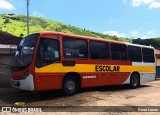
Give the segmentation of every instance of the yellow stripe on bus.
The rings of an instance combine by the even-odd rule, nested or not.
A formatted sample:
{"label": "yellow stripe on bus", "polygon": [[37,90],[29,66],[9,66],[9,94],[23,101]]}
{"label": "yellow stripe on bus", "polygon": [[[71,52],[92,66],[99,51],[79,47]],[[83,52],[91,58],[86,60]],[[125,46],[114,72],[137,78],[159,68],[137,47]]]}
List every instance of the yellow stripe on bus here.
{"label": "yellow stripe on bus", "polygon": [[81,73],[81,72],[85,73],[90,72],[131,72],[135,71],[140,72],[149,72],[154,73],[155,71],[155,67],[153,66],[139,66],[123,65],[101,65],[85,64],[77,64],[74,66],[64,66],[61,64],[50,64],[52,65],[48,65],[40,68],[35,68],[35,72],[38,73],[62,73],[73,72],[77,72]]}

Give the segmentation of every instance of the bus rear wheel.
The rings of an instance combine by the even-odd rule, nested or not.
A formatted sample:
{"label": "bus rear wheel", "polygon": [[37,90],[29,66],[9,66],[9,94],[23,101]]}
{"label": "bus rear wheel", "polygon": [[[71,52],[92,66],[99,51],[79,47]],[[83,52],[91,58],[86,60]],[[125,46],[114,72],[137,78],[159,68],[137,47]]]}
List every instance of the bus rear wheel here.
{"label": "bus rear wheel", "polygon": [[133,89],[138,88],[140,85],[140,79],[138,74],[137,73],[133,73],[131,76],[130,81],[130,87]]}
{"label": "bus rear wheel", "polygon": [[65,96],[69,96],[73,95],[77,92],[79,88],[78,81],[74,76],[69,76],[65,78],[64,77],[62,88],[63,93]]}

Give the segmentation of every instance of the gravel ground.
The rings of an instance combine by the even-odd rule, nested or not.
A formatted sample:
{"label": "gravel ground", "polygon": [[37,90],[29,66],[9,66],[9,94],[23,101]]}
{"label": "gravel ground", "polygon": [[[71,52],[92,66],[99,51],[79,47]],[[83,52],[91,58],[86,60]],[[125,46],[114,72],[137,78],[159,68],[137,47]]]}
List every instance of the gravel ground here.
{"label": "gravel ground", "polygon": [[[103,107],[110,106],[125,106],[126,108],[132,106],[159,106],[159,110],[160,108],[160,79],[155,80],[157,81],[153,81],[148,83],[142,84],[140,88],[134,89],[129,89],[128,85],[118,86],[108,86],[104,87],[92,88],[83,89],[77,94],[73,96],[67,97],[62,96],[61,92],[59,91],[54,91],[34,92],[30,92],[17,90],[13,88],[2,86],[0,88],[0,105],[3,106],[14,106],[15,101],[16,102],[25,102],[27,107],[28,106],[88,106],[86,107],[91,106],[91,107],[98,106],[105,106]],[[115,113],[111,112],[105,113],[101,112],[101,114],[116,114],[114,115],[121,114],[129,114],[127,113],[129,112],[121,112]],[[140,114],[144,114],[145,115],[147,113],[139,112],[141,113],[135,112],[137,113],[129,113],[130,114]],[[88,113],[82,112],[84,113],[76,113],[79,114],[85,114],[87,115],[91,113],[86,112]],[[159,113],[154,113],[150,112],[150,114],[157,114]],[[91,112],[95,110],[87,110]],[[67,114],[65,113],[59,113],[62,114]],[[73,114],[75,113],[71,113],[69,114]],[[133,109],[135,108],[130,108]]]}

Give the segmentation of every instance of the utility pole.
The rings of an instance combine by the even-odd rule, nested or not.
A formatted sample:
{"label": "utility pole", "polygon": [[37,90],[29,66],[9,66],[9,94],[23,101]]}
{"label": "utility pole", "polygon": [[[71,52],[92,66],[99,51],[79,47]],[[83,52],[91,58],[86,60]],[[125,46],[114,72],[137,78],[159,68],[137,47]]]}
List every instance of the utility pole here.
{"label": "utility pole", "polygon": [[27,33],[29,36],[29,4],[30,0],[27,0]]}

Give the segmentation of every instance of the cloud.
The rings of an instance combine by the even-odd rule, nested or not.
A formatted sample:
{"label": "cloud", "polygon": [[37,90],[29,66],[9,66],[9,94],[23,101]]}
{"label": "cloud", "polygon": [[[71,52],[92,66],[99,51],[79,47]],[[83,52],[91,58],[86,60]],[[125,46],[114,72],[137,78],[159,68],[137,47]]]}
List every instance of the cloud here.
{"label": "cloud", "polygon": [[157,1],[153,2],[149,5],[148,9],[149,8],[150,9],[156,8],[160,8],[160,2],[155,2]]}
{"label": "cloud", "polygon": [[43,14],[39,13],[38,11],[34,11],[32,14],[33,16],[42,17],[43,17]]}
{"label": "cloud", "polygon": [[145,4],[149,4],[155,1],[156,0],[143,0],[144,5]]}
{"label": "cloud", "polygon": [[142,4],[142,0],[132,0],[132,5],[133,7],[137,7],[141,5]]}
{"label": "cloud", "polygon": [[153,30],[149,31],[144,35],[146,36],[142,36],[141,39],[147,39],[151,38],[151,34],[155,33],[154,32]]}
{"label": "cloud", "polygon": [[131,32],[132,35],[135,36],[139,35],[138,31],[135,31]]}
{"label": "cloud", "polygon": [[150,4],[154,2],[156,0],[132,0],[132,5],[133,7],[137,7],[144,4]]}
{"label": "cloud", "polygon": [[148,39],[148,37],[146,36],[142,36],[141,39]]}
{"label": "cloud", "polygon": [[159,8],[160,8],[160,2],[157,2],[157,0],[132,0],[132,6],[134,7],[138,7],[142,5],[148,5],[148,9]]}
{"label": "cloud", "polygon": [[125,37],[125,34],[117,32],[118,31],[106,31],[102,33],[105,34],[113,36],[121,37]]}
{"label": "cloud", "polygon": [[11,10],[15,10],[15,7],[10,3],[6,0],[0,0],[0,9]]}
{"label": "cloud", "polygon": [[150,35],[154,33],[154,31],[152,30],[150,31],[149,32],[148,30],[147,35]]}

